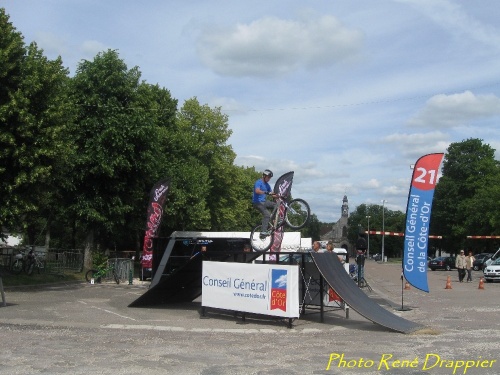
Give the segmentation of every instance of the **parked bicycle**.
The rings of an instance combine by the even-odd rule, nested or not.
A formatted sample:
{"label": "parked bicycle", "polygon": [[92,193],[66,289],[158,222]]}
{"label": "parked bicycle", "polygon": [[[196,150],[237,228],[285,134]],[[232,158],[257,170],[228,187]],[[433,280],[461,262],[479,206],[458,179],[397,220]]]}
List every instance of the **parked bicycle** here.
{"label": "parked bicycle", "polygon": [[101,283],[103,279],[112,279],[118,284],[120,283],[120,279],[117,272],[115,265],[112,263],[110,263],[97,269],[92,269],[86,272],[85,276],[87,283],[92,283],[92,281],[97,283]]}
{"label": "parked bicycle", "polygon": [[29,250],[28,254],[22,253],[17,254],[13,263],[12,262],[11,271],[15,274],[20,274],[24,270],[28,275],[32,275],[36,268],[39,274],[45,270],[45,263],[43,259],[32,250]]}
{"label": "parked bicycle", "polygon": [[[251,233],[250,240],[252,248],[258,252],[264,252],[271,248],[274,242],[274,233],[279,229],[284,226],[288,227],[293,230],[297,230],[300,229],[306,225],[310,217],[310,208],[308,203],[304,200],[299,198],[288,201],[284,196],[278,195],[276,199],[276,204],[271,214],[268,228],[262,228],[261,224],[254,227]],[[262,233],[267,233],[267,235],[262,235]]]}

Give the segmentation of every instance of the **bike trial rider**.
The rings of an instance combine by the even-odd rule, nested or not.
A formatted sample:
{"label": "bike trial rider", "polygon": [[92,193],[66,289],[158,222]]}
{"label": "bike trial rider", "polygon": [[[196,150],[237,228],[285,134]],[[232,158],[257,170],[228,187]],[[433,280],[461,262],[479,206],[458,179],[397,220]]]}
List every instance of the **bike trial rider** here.
{"label": "bike trial rider", "polygon": [[268,209],[272,210],[275,206],[276,203],[272,201],[266,199],[266,195],[276,196],[269,184],[269,182],[273,176],[273,172],[267,168],[263,173],[261,178],[255,182],[254,187],[252,201],[253,206],[262,213],[262,230],[259,236],[264,237],[270,234],[264,230],[268,229],[268,225],[270,218],[270,212]]}

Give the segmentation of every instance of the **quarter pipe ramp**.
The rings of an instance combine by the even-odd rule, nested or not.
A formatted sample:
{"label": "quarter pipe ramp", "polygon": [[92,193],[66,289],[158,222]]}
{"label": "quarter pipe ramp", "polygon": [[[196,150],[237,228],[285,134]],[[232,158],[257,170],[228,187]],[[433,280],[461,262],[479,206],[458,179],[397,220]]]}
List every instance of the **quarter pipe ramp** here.
{"label": "quarter pipe ramp", "polygon": [[353,309],[358,313],[367,319],[375,323],[396,331],[404,333],[410,333],[423,328],[423,325],[409,321],[394,314],[381,306],[368,297],[357,285],[344,270],[343,265],[339,261],[336,254],[328,253],[315,253],[311,252],[312,259],[323,277],[330,287]]}

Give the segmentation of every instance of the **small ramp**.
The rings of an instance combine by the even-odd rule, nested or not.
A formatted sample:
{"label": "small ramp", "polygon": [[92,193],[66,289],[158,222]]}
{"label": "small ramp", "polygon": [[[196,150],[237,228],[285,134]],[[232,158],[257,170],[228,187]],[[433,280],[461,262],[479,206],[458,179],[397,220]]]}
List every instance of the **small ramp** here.
{"label": "small ramp", "polygon": [[394,314],[377,304],[365,294],[349,276],[338,259],[336,254],[328,253],[311,253],[312,258],[318,269],[325,280],[334,291],[353,309],[358,313],[367,319],[375,323],[396,331],[404,333],[410,333],[423,328],[423,325],[409,321]]}
{"label": "small ramp", "polygon": [[157,305],[167,303],[190,302],[201,295],[202,287],[202,282],[201,278],[202,272],[202,255],[198,254],[170,275],[166,275],[155,285],[150,288],[141,296],[130,304],[129,307],[136,307]]}

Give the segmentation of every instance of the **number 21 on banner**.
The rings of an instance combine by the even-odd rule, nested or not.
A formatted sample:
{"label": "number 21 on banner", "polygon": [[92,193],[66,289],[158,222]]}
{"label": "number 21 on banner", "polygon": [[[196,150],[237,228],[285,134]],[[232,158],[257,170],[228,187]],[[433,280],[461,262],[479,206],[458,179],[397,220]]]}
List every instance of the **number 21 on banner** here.
{"label": "number 21 on banner", "polygon": [[412,185],[417,188],[423,190],[433,190],[437,181],[438,169],[441,162],[444,154],[439,153],[437,154],[431,154],[424,156],[417,161],[413,175]]}
{"label": "number 21 on banner", "polygon": [[424,168],[417,168],[417,173],[419,174],[414,180],[414,182],[418,182],[418,183],[434,185],[435,183],[437,171],[435,170],[427,170]]}

